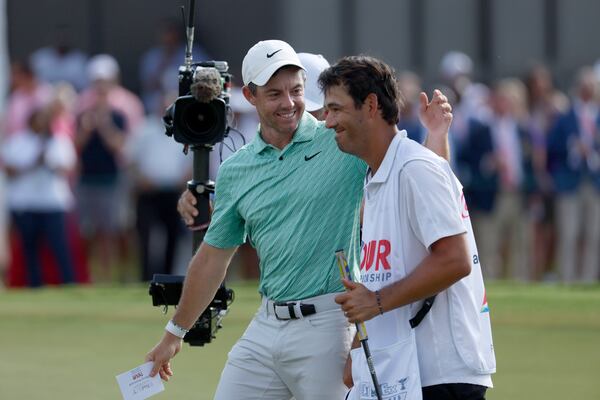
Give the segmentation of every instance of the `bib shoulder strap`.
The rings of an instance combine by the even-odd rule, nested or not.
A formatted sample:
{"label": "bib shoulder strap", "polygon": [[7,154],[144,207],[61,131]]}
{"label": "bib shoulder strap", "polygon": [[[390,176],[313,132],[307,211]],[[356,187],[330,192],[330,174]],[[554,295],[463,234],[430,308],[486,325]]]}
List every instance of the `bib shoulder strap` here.
{"label": "bib shoulder strap", "polygon": [[430,310],[434,303],[436,296],[436,294],[424,300],[423,304],[419,310],[412,319],[411,318],[409,322],[412,329],[416,328],[422,321]]}

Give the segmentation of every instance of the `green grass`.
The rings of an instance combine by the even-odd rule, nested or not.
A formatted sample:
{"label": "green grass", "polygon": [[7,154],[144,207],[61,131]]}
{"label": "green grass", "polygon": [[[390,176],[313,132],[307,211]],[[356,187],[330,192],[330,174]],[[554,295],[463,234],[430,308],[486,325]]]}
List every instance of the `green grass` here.
{"label": "green grass", "polygon": [[600,381],[598,377],[600,370],[600,287],[574,287],[505,285],[488,285],[489,298],[492,315],[492,324],[498,367],[498,372],[494,378],[495,389],[490,391],[489,399],[587,399],[600,399]]}
{"label": "green grass", "polygon": [[[120,399],[115,375],[142,363],[145,354],[159,339],[167,319],[158,308],[152,308],[146,286],[52,288],[35,291],[21,290],[0,293],[0,400],[23,399]],[[600,287],[565,287],[545,285],[528,286],[501,283],[488,285],[488,293],[499,372],[494,377],[495,388],[488,393],[491,400],[508,399],[600,399]],[[228,351],[242,333],[257,307],[259,301],[255,283],[234,283],[236,299],[215,341],[204,347],[185,347],[172,363],[175,375],[157,399],[211,399]]]}

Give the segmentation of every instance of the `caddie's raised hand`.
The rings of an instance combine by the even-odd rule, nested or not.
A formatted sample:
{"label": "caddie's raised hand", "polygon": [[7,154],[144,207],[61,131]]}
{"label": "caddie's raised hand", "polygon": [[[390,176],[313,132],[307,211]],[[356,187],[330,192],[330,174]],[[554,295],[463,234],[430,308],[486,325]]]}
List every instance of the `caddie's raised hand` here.
{"label": "caddie's raised hand", "polygon": [[429,133],[438,137],[442,135],[447,135],[450,126],[453,118],[452,112],[452,108],[446,96],[439,90],[435,88],[430,102],[426,93],[421,91],[419,98],[419,118],[424,127],[429,131]]}
{"label": "caddie's raised hand", "polygon": [[180,351],[182,343],[182,339],[168,333],[165,333],[165,335],[161,341],[146,355],[145,362],[152,361],[154,364],[151,371],[150,376],[154,376],[158,373],[163,381],[168,381],[173,374],[170,364],[170,360]]}
{"label": "caddie's raised hand", "polygon": [[196,199],[191,191],[188,188],[180,197],[177,204],[177,210],[182,218],[184,222],[187,226],[193,226],[194,222],[194,217],[198,215],[198,211],[196,208]]}
{"label": "caddie's raised hand", "polygon": [[367,289],[363,284],[344,279],[342,279],[342,283],[346,287],[347,292],[337,295],[335,298],[336,303],[340,304],[344,314],[350,323],[357,323],[369,320],[379,314],[379,309],[375,293]]}

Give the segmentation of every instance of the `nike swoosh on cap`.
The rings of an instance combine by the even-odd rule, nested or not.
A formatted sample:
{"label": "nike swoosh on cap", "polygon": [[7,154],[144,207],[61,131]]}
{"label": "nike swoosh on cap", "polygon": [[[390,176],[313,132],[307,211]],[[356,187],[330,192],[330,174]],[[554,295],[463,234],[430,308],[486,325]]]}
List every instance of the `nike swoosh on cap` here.
{"label": "nike swoosh on cap", "polygon": [[276,54],[277,53],[283,50],[284,49],[281,49],[277,50],[269,54],[268,52],[266,56],[268,58],[270,58]]}

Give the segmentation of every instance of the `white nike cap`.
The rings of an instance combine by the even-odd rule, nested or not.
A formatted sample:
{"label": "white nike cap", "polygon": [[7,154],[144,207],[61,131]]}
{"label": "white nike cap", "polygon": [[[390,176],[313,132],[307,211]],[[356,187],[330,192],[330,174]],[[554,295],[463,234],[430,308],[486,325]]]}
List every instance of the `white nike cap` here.
{"label": "white nike cap", "polygon": [[248,85],[249,83],[253,83],[259,86],[264,86],[275,72],[282,67],[288,65],[293,65],[303,69],[304,68],[298,56],[292,47],[286,42],[279,40],[267,40],[259,42],[250,48],[243,60],[242,67],[242,76],[244,85]]}
{"label": "white nike cap", "polygon": [[305,96],[305,109],[309,112],[317,111],[324,107],[324,96],[318,85],[318,79],[320,74],[331,65],[329,63],[322,55],[307,53],[298,53],[299,58],[306,71]]}

